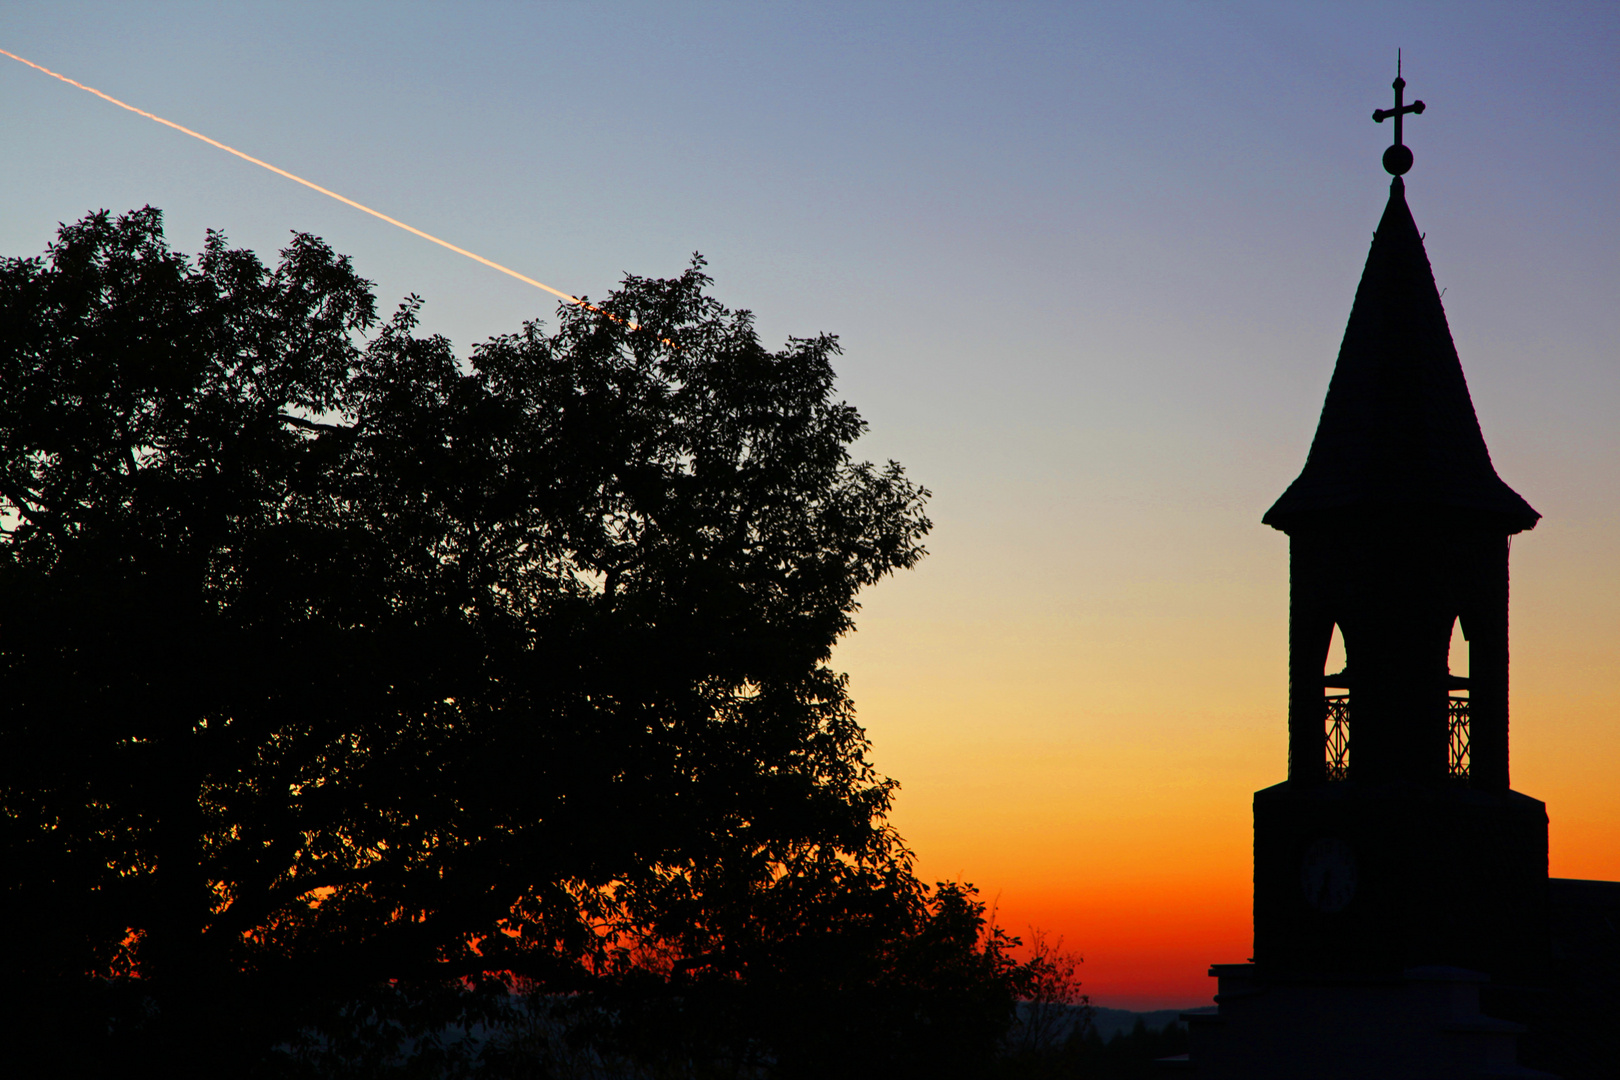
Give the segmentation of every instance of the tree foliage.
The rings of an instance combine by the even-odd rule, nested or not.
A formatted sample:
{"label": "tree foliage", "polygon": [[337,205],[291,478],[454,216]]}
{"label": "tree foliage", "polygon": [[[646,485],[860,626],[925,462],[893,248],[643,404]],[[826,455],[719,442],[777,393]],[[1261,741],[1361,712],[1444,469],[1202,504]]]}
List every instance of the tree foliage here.
{"label": "tree foliage", "polygon": [[458,359],[445,338],[418,333],[415,297],[380,319],[369,283],[319,239],[299,234],[271,267],[212,232],[195,260],[170,250],[151,208],[66,225],[44,257],[0,263],[0,940],[11,970],[9,1013],[95,1053],[162,1062],[172,1076],[297,1040],[384,988],[449,988],[462,1010],[482,986],[494,1002],[516,981],[551,994],[594,994],[625,1018],[659,1000],[793,1038],[790,1023],[765,1024],[748,1010],[819,993],[880,995],[887,1039],[918,1016],[954,1029],[1005,1025],[1012,964],[968,891],[922,889],[884,816],[894,786],[874,772],[830,649],[851,627],[859,589],[921,558],[925,494],[893,463],[878,468],[849,454],[865,423],[834,395],[832,336],[792,339],[777,352],[761,345],[750,317],[711,298],[701,260],[673,280],[631,278],[595,307],[563,307],[554,331],[533,322]]}

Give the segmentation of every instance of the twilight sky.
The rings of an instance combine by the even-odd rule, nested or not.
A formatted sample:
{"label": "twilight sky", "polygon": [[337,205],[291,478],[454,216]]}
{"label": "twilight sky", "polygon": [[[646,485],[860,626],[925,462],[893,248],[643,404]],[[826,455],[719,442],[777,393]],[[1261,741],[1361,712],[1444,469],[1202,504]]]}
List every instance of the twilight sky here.
{"label": "twilight sky", "polygon": [[[862,454],[899,460],[935,493],[930,559],[867,593],[859,631],[839,649],[881,769],[903,783],[896,819],[928,875],[976,882],[1014,933],[1036,924],[1086,957],[1081,975],[1096,1004],[1130,1007],[1201,1004],[1214,989],[1205,967],[1249,955],[1250,792],[1285,776],[1287,541],[1259,518],[1302,466],[1388,179],[1380,167],[1397,45],[1404,49],[1409,93],[1429,106],[1405,128],[1417,161],[1407,183],[1497,471],[1546,517],[1513,545],[1513,784],[1549,803],[1554,875],[1620,879],[1620,263],[1620,7],[1612,4],[1020,4],[18,3],[0,9],[1,46],[567,291],[600,296],[624,273],[675,275],[694,249],[708,257],[721,300],[756,311],[766,341],[825,330],[842,336],[841,391],[872,423]],[[468,346],[554,309],[547,295],[0,56],[0,255],[40,254],[58,224],[98,208],[162,207],[173,244],[195,252],[209,226],[271,258],[293,228],[322,235],[376,282],[384,309],[410,291],[427,299],[424,325]]]}

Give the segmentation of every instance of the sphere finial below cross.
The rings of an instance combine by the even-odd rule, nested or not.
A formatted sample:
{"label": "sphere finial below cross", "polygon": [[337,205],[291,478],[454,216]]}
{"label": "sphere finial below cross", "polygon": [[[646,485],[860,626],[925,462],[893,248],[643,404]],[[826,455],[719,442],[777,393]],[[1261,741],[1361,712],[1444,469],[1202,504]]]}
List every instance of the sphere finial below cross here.
{"label": "sphere finial below cross", "polygon": [[1382,160],[1386,171],[1397,177],[1409,172],[1413,163],[1413,154],[1403,143],[1403,117],[1407,114],[1422,114],[1426,107],[1422,100],[1415,101],[1409,105],[1403,104],[1405,81],[1400,75],[1400,58],[1398,49],[1398,74],[1392,85],[1394,90],[1394,108],[1375,110],[1373,120],[1379,123],[1390,117],[1394,120],[1394,143],[1384,152]]}

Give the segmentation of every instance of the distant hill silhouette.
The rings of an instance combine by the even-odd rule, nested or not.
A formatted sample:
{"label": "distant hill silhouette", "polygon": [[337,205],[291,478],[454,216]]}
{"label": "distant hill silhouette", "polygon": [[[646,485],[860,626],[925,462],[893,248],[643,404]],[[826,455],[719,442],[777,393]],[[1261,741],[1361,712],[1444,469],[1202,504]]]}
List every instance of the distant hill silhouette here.
{"label": "distant hill silhouette", "polygon": [[1211,1005],[1185,1009],[1168,1009],[1137,1012],[1129,1010],[1093,1007],[1092,1026],[1105,1042],[1116,1036],[1130,1032],[1140,1020],[1148,1030],[1158,1030],[1178,1021],[1183,1013],[1214,1013],[1217,1007]]}

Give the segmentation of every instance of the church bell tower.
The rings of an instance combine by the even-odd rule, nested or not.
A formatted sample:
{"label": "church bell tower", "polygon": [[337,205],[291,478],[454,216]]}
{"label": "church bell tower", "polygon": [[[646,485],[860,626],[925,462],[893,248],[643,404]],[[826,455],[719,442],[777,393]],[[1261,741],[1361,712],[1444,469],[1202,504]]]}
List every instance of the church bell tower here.
{"label": "church bell tower", "polygon": [[[1304,468],[1262,519],[1289,537],[1290,588],[1287,780],[1254,793],[1254,945],[1249,962],[1213,964],[1216,1010],[1188,1012],[1189,1054],[1163,1063],[1206,1080],[1546,1080],[1612,1077],[1620,1054],[1613,1020],[1620,1007],[1620,882],[1549,879],[1546,805],[1511,788],[1509,741],[1509,556],[1512,537],[1533,528],[1540,516],[1495,473],[1404,185],[1414,157],[1402,141],[1402,119],[1425,110],[1421,101],[1404,104],[1398,53],[1394,108],[1373,113],[1374,121],[1394,120],[1394,141],[1382,159],[1392,177]],[[1466,643],[1467,669],[1450,670],[1458,629]],[[1334,634],[1341,636],[1346,662],[1328,670]]]}
{"label": "church bell tower", "polygon": [[[1401,139],[1402,118],[1425,107],[1401,102],[1404,81],[1397,77],[1395,108],[1374,115],[1395,120],[1395,141],[1383,157],[1392,179],[1304,469],[1262,519],[1290,537],[1288,780],[1255,794],[1255,964],[1258,970],[1323,976],[1396,974],[1423,965],[1451,965],[1486,973],[1499,983],[1534,982],[1546,962],[1547,819],[1543,803],[1510,790],[1509,763],[1509,553],[1511,536],[1534,527],[1539,515],[1494,472],[1402,179],[1413,159]],[[1458,624],[1467,642],[1468,676],[1447,669],[1453,630]],[[1324,670],[1335,627],[1347,656],[1343,671]]]}

